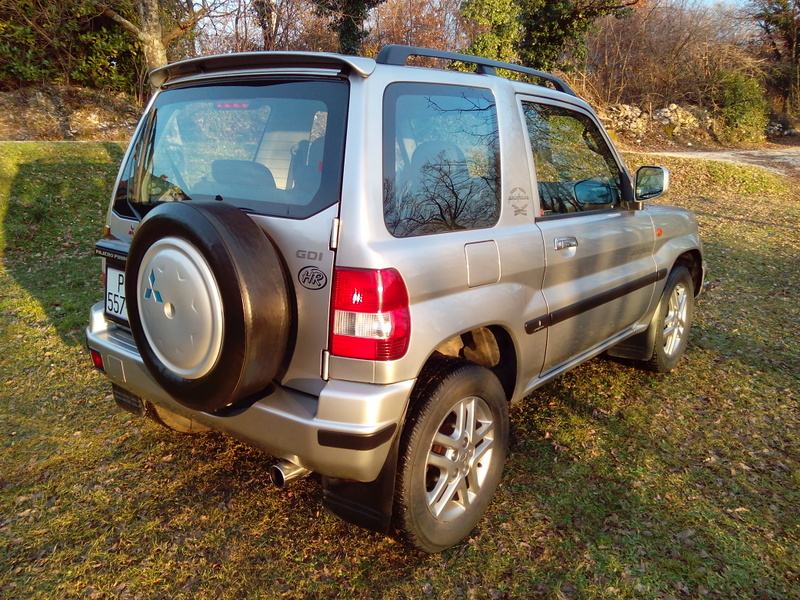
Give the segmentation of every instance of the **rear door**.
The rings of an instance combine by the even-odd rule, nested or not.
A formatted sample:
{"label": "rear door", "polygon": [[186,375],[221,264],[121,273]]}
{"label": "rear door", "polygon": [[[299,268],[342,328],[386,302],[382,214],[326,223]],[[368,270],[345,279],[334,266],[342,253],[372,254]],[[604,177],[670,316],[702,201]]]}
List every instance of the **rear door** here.
{"label": "rear door", "polygon": [[629,327],[642,318],[651,300],[656,279],[656,267],[652,255],[654,236],[652,221],[645,211],[630,209],[623,200],[623,187],[627,181],[623,168],[591,113],[578,107],[556,101],[532,97],[521,97],[520,101],[535,167],[539,204],[536,222],[544,237],[546,263],[543,290],[548,310],[538,327],[548,326],[548,334],[543,373],[553,370]]}
{"label": "rear door", "polygon": [[227,202],[248,213],[268,235],[282,256],[296,309],[294,317],[294,343],[291,356],[286,356],[282,384],[316,395],[322,389],[322,357],[328,342],[328,316],[334,255],[331,235],[337,219],[341,194],[350,84],[344,77],[285,77],[258,79],[231,79],[208,85],[178,86],[161,91],[153,102],[128,155],[116,191],[109,222],[113,234],[126,248],[139,222],[152,207],[164,202]]}

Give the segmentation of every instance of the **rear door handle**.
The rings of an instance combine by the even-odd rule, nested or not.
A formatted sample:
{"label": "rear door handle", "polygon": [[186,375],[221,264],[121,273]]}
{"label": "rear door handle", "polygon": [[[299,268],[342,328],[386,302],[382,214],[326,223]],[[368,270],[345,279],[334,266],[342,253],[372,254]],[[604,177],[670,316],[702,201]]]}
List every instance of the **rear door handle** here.
{"label": "rear door handle", "polygon": [[578,242],[576,238],[571,236],[565,237],[556,237],[554,241],[554,247],[556,251],[564,250],[570,248],[578,248]]}

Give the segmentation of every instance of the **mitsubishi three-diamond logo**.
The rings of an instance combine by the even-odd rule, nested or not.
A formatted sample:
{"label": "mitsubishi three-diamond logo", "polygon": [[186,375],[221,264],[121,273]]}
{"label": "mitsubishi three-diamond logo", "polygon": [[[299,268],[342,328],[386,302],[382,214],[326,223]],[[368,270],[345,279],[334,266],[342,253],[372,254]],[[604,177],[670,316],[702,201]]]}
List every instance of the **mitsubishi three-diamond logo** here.
{"label": "mitsubishi three-diamond logo", "polygon": [[153,269],[151,269],[151,272],[148,278],[150,285],[146,289],[144,295],[145,300],[152,298],[158,303],[163,303],[162,297],[159,291],[155,289],[155,285],[156,279],[155,274]]}

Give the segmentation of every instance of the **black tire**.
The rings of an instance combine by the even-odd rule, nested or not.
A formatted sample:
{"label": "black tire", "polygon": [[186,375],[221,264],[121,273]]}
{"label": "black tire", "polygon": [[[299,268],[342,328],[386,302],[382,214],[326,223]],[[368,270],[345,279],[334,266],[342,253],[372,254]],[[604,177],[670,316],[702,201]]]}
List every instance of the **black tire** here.
{"label": "black tire", "polygon": [[210,428],[197,421],[178,414],[159,406],[148,402],[145,414],[149,419],[163,427],[177,433],[194,435],[209,432]]}
{"label": "black tire", "polygon": [[[501,384],[495,375],[487,369],[459,359],[440,357],[434,359],[419,379],[411,400],[411,408],[401,439],[395,500],[395,523],[406,540],[423,551],[432,553],[441,551],[458,543],[468,535],[482,516],[502,476],[509,440],[508,402]],[[444,476],[428,465],[428,455],[432,448],[433,437],[452,415],[451,409],[459,404],[461,400],[470,397],[481,398],[494,423],[492,450],[478,493],[461,513],[449,520],[435,517],[427,499],[428,487],[436,488],[430,479]],[[460,495],[457,491],[453,499]]]}
{"label": "black tire", "polygon": [[[281,258],[275,246],[257,224],[239,209],[223,203],[202,203],[172,202],[161,204],[152,210],[138,228],[130,246],[126,267],[126,298],[131,331],[144,363],[152,376],[175,400],[192,409],[213,412],[264,392],[283,371],[293,342],[294,303],[291,285]],[[160,359],[149,343],[142,326],[137,286],[142,259],[152,244],[165,237],[176,237],[189,243],[202,255],[215,279],[219,290],[224,324],[219,355],[208,372],[197,378],[187,379],[169,369]]]}
{"label": "black tire", "polygon": [[[691,275],[686,267],[682,265],[677,265],[672,270],[669,275],[658,306],[651,321],[650,327],[654,328],[653,333],[654,344],[652,358],[642,363],[645,368],[654,372],[665,373],[672,371],[677,365],[687,346],[694,312],[694,284]],[[677,344],[668,353],[667,340],[665,333],[665,322],[670,310],[670,300],[678,286],[683,286],[686,299],[686,312],[684,329]]]}

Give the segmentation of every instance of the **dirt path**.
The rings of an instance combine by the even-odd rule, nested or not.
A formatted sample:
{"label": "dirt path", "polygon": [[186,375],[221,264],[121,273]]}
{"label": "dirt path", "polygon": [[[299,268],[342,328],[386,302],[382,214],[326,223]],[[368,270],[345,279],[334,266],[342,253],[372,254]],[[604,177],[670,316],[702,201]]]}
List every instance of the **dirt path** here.
{"label": "dirt path", "polygon": [[800,177],[800,147],[789,147],[783,148],[748,150],[708,151],[659,152],[653,153],[658,155],[697,159],[717,160],[742,164],[759,166],[766,169],[789,176]]}

